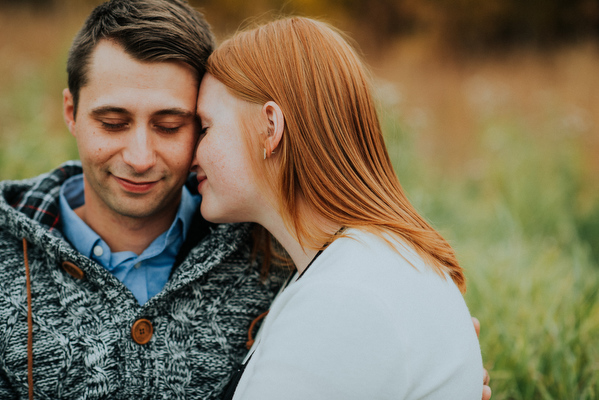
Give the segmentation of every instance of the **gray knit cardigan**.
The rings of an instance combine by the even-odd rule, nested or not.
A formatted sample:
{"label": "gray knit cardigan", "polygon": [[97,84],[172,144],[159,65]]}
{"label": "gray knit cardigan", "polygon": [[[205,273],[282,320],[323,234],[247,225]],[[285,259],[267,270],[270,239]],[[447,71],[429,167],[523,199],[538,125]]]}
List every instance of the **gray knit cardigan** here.
{"label": "gray knit cardigan", "polygon": [[[219,397],[233,370],[244,356],[248,327],[256,316],[267,309],[283,279],[280,275],[271,275],[265,282],[260,280],[258,263],[250,260],[250,226],[246,224],[215,225],[175,269],[164,289],[141,307],[125,286],[100,265],[79,253],[60,234],[58,196],[60,185],[69,177],[82,172],[79,162],[70,162],[49,173],[29,180],[0,182],[0,399],[27,398],[27,342],[28,334],[26,278],[23,247],[23,237],[27,241],[31,283],[33,327],[33,384],[35,399],[211,399]],[[154,330],[151,340],[144,346],[132,340],[131,326],[139,318],[149,319]],[[73,263],[83,271],[84,277],[78,280],[62,268],[64,260]]]}

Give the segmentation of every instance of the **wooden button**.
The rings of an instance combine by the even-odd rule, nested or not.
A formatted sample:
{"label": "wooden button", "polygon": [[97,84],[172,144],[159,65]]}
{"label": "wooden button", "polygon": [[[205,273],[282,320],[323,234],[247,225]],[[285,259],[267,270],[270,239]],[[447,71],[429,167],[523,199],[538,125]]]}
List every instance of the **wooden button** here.
{"label": "wooden button", "polygon": [[68,261],[64,261],[62,264],[63,269],[70,275],[75,278],[78,279],[83,279],[85,275],[83,271],[77,266],[73,263]]}
{"label": "wooden button", "polygon": [[132,337],[135,342],[141,345],[148,343],[151,339],[153,332],[153,327],[150,321],[142,318],[136,321],[135,322],[132,327],[131,332]]}

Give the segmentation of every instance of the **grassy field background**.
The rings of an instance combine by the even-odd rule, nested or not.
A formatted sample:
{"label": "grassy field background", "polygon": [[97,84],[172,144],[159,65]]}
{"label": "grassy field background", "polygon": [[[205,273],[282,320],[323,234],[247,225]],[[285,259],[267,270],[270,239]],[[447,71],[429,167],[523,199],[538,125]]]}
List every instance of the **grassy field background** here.
{"label": "grassy field background", "polygon": [[[377,78],[377,91],[390,152],[401,181],[416,208],[453,243],[469,280],[466,296],[471,312],[482,321],[481,346],[486,368],[491,372],[493,399],[599,399],[599,184],[599,45],[588,41],[546,50],[527,48],[472,58],[443,51],[424,38],[401,39],[370,52],[367,44],[362,43],[365,56]],[[34,176],[78,155],[74,141],[66,129],[61,116],[61,90],[66,86],[65,60],[70,41],[90,8],[43,12],[0,8],[0,179],[19,179]],[[231,30],[226,27],[216,31],[221,39]]]}

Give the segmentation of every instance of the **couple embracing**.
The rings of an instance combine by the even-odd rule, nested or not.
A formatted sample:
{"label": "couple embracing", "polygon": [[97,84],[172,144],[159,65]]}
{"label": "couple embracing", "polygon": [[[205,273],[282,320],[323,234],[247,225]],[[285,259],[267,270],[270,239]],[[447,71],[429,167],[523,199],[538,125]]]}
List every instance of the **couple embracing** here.
{"label": "couple embracing", "polygon": [[[235,35],[214,51],[211,31],[201,15],[181,0],[114,0],[96,7],[74,40],[68,59],[69,88],[63,92],[64,118],[78,145],[81,162],[69,162],[49,173],[30,180],[0,182],[0,398],[397,399],[480,399],[483,393],[482,362],[476,334],[461,292],[465,290],[464,275],[449,244],[416,212],[403,193],[388,156],[372,96],[368,72],[344,36],[325,23],[298,17],[278,20]],[[269,309],[247,353],[247,336],[254,337],[253,320]],[[294,273],[270,265],[270,259],[288,258]]]}

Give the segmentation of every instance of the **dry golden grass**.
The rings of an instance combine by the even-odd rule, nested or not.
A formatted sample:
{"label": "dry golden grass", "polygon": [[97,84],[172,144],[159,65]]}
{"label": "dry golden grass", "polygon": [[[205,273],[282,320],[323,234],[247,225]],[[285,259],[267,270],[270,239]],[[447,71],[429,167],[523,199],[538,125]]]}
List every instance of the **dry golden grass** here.
{"label": "dry golden grass", "polygon": [[489,125],[508,121],[539,141],[577,141],[584,150],[585,161],[589,170],[599,173],[599,45],[589,42],[549,51],[531,49],[517,50],[507,54],[473,58],[451,56],[418,39],[400,41],[381,56],[372,61],[376,75],[396,90],[396,110],[408,125],[419,137],[420,148],[424,155],[436,158],[444,166],[467,168],[470,162],[476,159],[479,146],[492,145],[492,132],[484,132]]}
{"label": "dry golden grass", "polygon": [[[26,8],[0,9],[0,115],[2,119],[0,123],[0,137],[4,135],[19,135],[23,127],[19,115],[30,103],[20,97],[27,91],[35,92],[35,102],[39,108],[38,113],[42,115],[43,122],[51,133],[63,129],[61,113],[61,89],[66,86],[66,54],[73,36],[79,27],[85,15],[80,12],[36,12]],[[29,104],[18,104],[22,100]],[[38,132],[42,135],[48,132]]]}
{"label": "dry golden grass", "polygon": [[[490,121],[508,120],[541,140],[577,140],[585,150],[586,161],[590,170],[599,172],[599,58],[599,45],[587,43],[547,52],[528,49],[486,58],[470,58],[450,56],[426,39],[417,38],[399,41],[372,55],[367,61],[372,65],[376,76],[385,82],[388,100],[396,102],[395,109],[410,129],[418,135],[419,150],[428,157],[433,157],[444,166],[467,168],[476,159],[477,149],[481,144],[481,133]],[[61,130],[60,105],[60,89],[66,85],[64,62],[70,41],[88,10],[74,7],[69,9],[38,13],[22,8],[0,10],[0,106],[6,110],[7,97],[34,76],[40,77],[47,90],[41,102],[51,131]],[[218,30],[226,35],[226,28]],[[1,127],[8,129],[6,121]]]}

